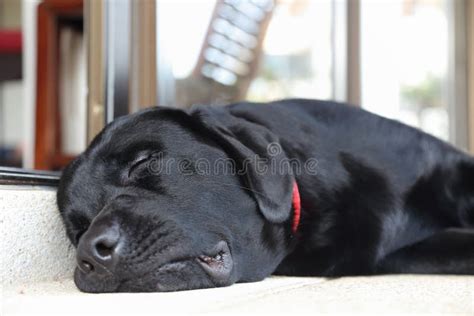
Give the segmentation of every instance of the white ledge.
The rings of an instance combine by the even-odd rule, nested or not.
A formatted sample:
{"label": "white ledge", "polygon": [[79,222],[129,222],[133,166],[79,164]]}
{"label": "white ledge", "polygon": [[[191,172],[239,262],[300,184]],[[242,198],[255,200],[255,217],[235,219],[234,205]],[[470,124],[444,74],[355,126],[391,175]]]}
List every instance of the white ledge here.
{"label": "white ledge", "polygon": [[71,281],[43,283],[7,290],[4,299],[4,314],[30,314],[63,315],[69,314],[96,315],[133,315],[154,314],[158,315],[207,313],[212,314],[280,314],[293,315],[297,313],[310,313],[314,315],[322,313],[341,314],[369,313],[376,315],[412,313],[416,314],[463,315],[474,315],[474,277],[454,276],[404,276],[350,277],[330,280],[318,278],[272,277],[261,282],[241,284],[223,288],[166,293],[135,293],[89,294],[79,292]]}

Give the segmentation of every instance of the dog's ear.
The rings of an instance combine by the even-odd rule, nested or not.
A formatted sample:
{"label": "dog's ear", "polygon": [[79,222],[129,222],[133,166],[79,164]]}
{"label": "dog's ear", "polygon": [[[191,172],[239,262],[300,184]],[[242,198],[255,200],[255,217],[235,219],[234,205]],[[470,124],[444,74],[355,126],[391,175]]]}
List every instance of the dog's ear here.
{"label": "dog's ear", "polygon": [[264,126],[251,122],[246,119],[234,116],[226,108],[216,107],[195,107],[191,113],[213,137],[231,157],[235,159],[239,174],[244,177],[246,186],[251,189],[251,193],[254,197],[263,216],[272,223],[281,223],[289,219],[291,212],[292,191],[294,178],[288,159],[281,147],[277,136]]}

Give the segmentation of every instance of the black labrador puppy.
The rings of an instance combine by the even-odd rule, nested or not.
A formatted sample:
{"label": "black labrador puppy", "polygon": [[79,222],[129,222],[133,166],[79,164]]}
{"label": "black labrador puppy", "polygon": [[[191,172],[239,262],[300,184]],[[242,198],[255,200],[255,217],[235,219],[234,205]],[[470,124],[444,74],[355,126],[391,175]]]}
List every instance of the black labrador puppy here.
{"label": "black labrador puppy", "polygon": [[157,107],[118,119],[106,127],[85,151],[64,170],[58,192],[58,204],[69,238],[77,249],[77,265],[75,281],[79,289],[88,292],[106,292],[171,291],[226,286],[238,282],[260,281],[272,273],[301,276],[338,276],[398,273],[474,274],[474,159],[449,145],[418,130],[347,105],[324,101],[302,100],[285,100],[266,104],[240,103],[222,107],[198,106],[189,111]]}

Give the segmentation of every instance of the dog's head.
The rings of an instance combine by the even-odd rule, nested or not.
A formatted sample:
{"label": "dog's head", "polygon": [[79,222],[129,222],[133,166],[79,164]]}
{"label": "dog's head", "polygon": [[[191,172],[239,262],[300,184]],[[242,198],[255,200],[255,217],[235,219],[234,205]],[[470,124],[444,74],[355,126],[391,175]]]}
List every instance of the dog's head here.
{"label": "dog's head", "polygon": [[286,157],[282,151],[268,150],[268,146],[279,140],[268,129],[232,115],[223,109],[203,108],[188,112],[157,107],[118,119],[109,125],[97,136],[88,149],[64,170],[58,192],[58,204],[69,238],[77,249],[77,266],[74,280],[80,289],[89,292],[140,291],[168,291],[223,286],[238,282],[259,280],[271,274],[287,253],[291,234],[289,227],[293,178],[289,171],[275,170],[274,165],[278,165]]}

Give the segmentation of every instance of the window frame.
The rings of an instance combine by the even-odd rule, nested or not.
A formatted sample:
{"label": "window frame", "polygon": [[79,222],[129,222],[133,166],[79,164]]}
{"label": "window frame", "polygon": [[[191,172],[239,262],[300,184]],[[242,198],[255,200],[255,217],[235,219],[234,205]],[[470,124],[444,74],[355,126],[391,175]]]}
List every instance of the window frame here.
{"label": "window frame", "polygon": [[[467,87],[473,87],[474,85],[474,1],[467,1],[466,16],[466,26],[467,52],[467,63],[468,67],[467,80]],[[469,119],[467,123],[468,125],[468,133],[469,149],[471,153],[474,153],[474,89],[468,89],[467,90],[468,95],[467,97],[468,107],[467,111]]]}
{"label": "window frame", "polygon": [[343,0],[345,1],[332,0],[332,12],[333,16],[332,23],[332,56],[333,62],[332,69],[333,93],[333,99],[342,102],[347,102],[356,106],[361,106],[361,75],[360,71],[361,55],[360,30],[361,26],[360,15],[360,0]]}
{"label": "window frame", "polygon": [[[449,1],[452,26],[455,35],[452,39],[450,50],[450,76],[449,88],[450,92],[449,106],[451,125],[455,130],[450,132],[455,136],[454,144],[463,148],[469,148],[474,153],[474,92],[467,88],[474,83],[474,41],[469,39],[469,34],[474,34],[474,4],[464,1]],[[340,5],[332,11],[335,15],[333,22],[334,49],[341,47],[342,51],[332,53],[335,62],[340,61],[342,67],[333,71],[333,81],[335,89],[333,97],[341,101],[345,101],[356,105],[360,104],[361,81],[360,56],[360,0],[353,0],[337,1],[333,0],[334,5]],[[104,78],[99,82],[103,84],[95,96],[89,96],[89,110],[91,105],[101,101],[107,104],[105,111],[102,115],[101,125],[122,114],[127,106],[123,104],[115,105],[112,111],[112,100],[118,99],[117,91],[127,90],[127,99],[129,86],[111,69],[113,61],[105,58],[112,54],[121,54],[121,60],[131,52],[127,50],[108,49],[101,46],[100,50],[100,60],[94,62],[101,64]],[[61,172],[44,171],[0,166],[0,185],[34,185],[55,186],[59,184]],[[87,24],[89,30],[94,27],[101,26],[99,30],[103,37],[109,38],[106,42],[110,44],[110,35],[119,38],[118,33],[109,34],[112,24],[121,22],[116,19],[110,19],[106,22],[107,16],[111,14],[110,7],[101,2],[101,11],[99,15],[95,15],[94,23]],[[129,0],[121,0],[120,14],[125,15],[130,5]],[[115,38],[114,46],[123,46],[131,43],[129,36],[124,36],[119,44]],[[98,132],[97,127],[93,128],[89,125],[88,141]],[[90,91],[95,82],[89,77],[88,87]],[[91,45],[88,52],[97,51],[97,47]],[[89,56],[88,61],[89,70],[94,61]],[[112,86],[116,89],[107,94],[106,90]],[[91,13],[91,8],[86,7],[86,14]],[[92,124],[90,115],[87,123]],[[131,25],[129,18],[126,24]],[[468,67],[465,67],[467,59]]]}
{"label": "window frame", "polygon": [[467,150],[469,145],[468,120],[468,84],[467,61],[468,54],[467,39],[467,1],[446,1],[448,20],[448,34],[455,34],[449,38],[449,44],[447,78],[447,96],[449,119],[449,140],[457,147]]}
{"label": "window frame", "polygon": [[59,183],[60,176],[60,172],[33,170],[21,168],[17,168],[5,167],[1,166],[0,169],[0,185],[23,185],[48,186],[57,187]]}

